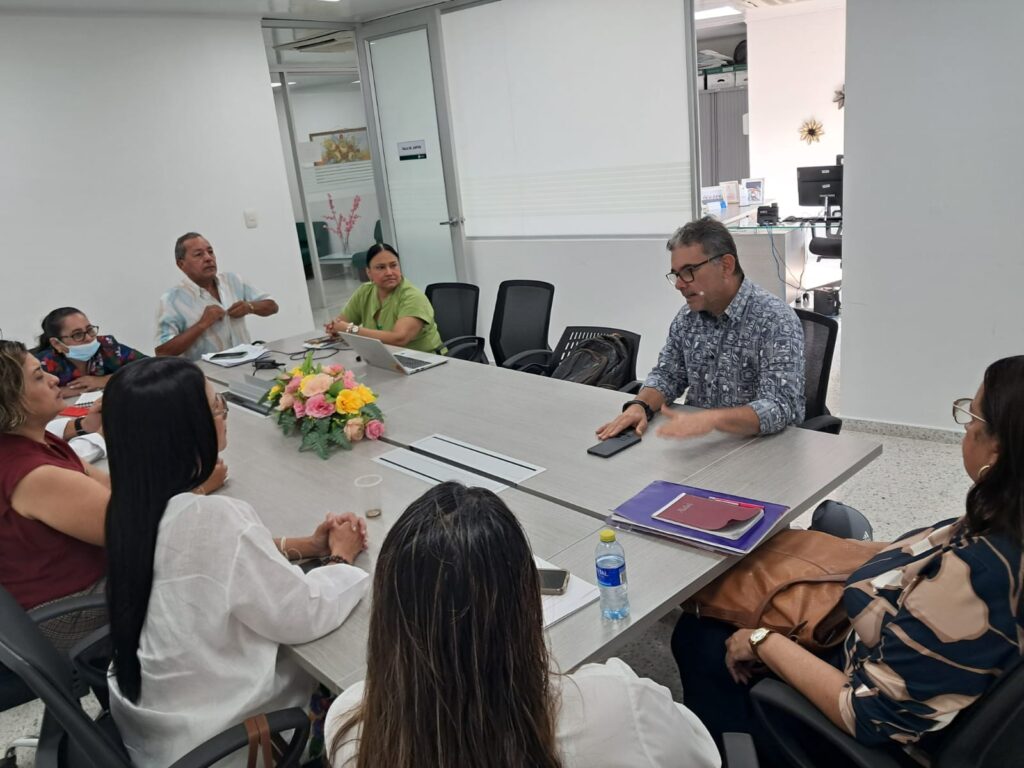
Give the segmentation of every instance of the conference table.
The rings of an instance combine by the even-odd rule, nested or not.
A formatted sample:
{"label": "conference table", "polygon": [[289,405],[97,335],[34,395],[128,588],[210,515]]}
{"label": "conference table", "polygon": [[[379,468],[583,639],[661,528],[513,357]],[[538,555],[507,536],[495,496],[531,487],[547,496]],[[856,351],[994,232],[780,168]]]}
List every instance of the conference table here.
{"label": "conference table", "polygon": [[[229,482],[224,492],[251,502],[275,535],[306,535],[328,511],[344,512],[356,476],[378,473],[384,477],[384,514],[369,521],[370,549],[357,563],[372,572],[374,559],[387,530],[410,502],[430,487],[426,482],[373,461],[386,453],[411,446],[429,456],[431,448],[414,445],[436,433],[544,470],[525,479],[487,475],[510,486],[499,494],[520,520],[535,554],[594,584],[594,547],[610,510],[656,480],[666,480],[781,504],[790,508],[777,526],[783,527],[882,453],[880,444],[859,437],[827,435],[791,427],[774,436],[746,438],[718,433],[688,440],[665,440],[650,434],[639,444],[606,460],[585,453],[596,441],[595,428],[620,413],[625,394],[455,359],[409,376],[366,365],[351,350],[320,350],[316,362],[342,364],[376,392],[387,430],[381,442],[362,441],[324,461],[311,452],[298,452],[299,436],[285,437],[272,419],[233,406],[229,429]],[[603,620],[596,604],[590,604],[546,630],[553,657],[562,672],[609,656],[739,559],[626,529],[617,534],[625,549],[630,590],[631,617],[617,622]],[[363,678],[370,601],[369,595],[339,629],[315,641],[289,649],[302,665],[328,687],[338,691]],[[227,389],[254,374],[250,365],[227,368],[200,362],[209,379]],[[274,358],[290,369],[301,361],[302,343],[311,333],[269,343]],[[273,371],[256,371],[268,388],[277,374]]]}

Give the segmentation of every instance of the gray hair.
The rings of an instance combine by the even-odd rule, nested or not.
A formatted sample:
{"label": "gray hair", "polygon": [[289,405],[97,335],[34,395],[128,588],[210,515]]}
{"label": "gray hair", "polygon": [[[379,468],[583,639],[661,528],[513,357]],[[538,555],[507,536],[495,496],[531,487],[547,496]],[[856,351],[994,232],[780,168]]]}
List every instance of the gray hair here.
{"label": "gray hair", "polygon": [[188,232],[177,238],[174,248],[175,261],[180,261],[184,259],[186,252],[185,243],[192,239],[203,237],[200,233],[194,232]]}
{"label": "gray hair", "polygon": [[666,246],[670,252],[682,246],[688,246],[696,243],[700,244],[705,255],[709,258],[715,258],[728,254],[732,254],[736,261],[736,273],[742,278],[744,274],[739,262],[735,242],[727,227],[719,221],[711,217],[707,216],[698,220],[690,222],[676,230],[669,239]]}

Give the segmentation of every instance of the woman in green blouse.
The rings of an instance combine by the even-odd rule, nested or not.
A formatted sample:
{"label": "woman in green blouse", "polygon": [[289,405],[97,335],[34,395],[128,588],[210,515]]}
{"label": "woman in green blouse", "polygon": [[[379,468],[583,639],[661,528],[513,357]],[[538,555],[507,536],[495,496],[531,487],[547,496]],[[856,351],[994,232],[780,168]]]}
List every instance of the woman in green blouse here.
{"label": "woman in green blouse", "polygon": [[338,317],[325,325],[325,330],[331,334],[346,332],[377,339],[386,344],[427,352],[438,352],[443,345],[435,322],[433,309],[425,294],[403,277],[398,253],[391,245],[377,243],[367,251],[367,271],[370,281],[360,286],[350,299]]}

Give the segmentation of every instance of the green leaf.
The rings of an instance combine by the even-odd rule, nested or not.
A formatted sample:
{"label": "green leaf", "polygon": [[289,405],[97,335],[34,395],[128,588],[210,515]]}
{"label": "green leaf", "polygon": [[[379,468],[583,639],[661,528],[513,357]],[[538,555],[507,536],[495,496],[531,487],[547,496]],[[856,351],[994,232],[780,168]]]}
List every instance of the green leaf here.
{"label": "green leaf", "polygon": [[306,417],[308,418],[304,418],[301,424],[301,431],[304,437],[308,435],[313,428],[316,420]]}
{"label": "green leaf", "polygon": [[361,410],[361,414],[367,419],[376,419],[383,420],[383,415],[379,407],[375,403],[364,406]]}
{"label": "green leaf", "polygon": [[342,380],[338,380],[329,388],[327,393],[331,398],[336,399],[339,393],[344,390],[344,384]]}
{"label": "green leaf", "polygon": [[294,431],[296,424],[296,418],[293,411],[290,409],[278,413],[278,423],[281,427],[285,435],[289,435]]}
{"label": "green leaf", "polygon": [[346,436],[344,432],[344,428],[336,424],[332,428],[329,433],[329,440],[344,450],[352,450],[352,444]]}
{"label": "green leaf", "polygon": [[302,364],[301,369],[303,375],[308,375],[313,373],[313,367],[312,363],[313,355],[314,350],[309,350]]}

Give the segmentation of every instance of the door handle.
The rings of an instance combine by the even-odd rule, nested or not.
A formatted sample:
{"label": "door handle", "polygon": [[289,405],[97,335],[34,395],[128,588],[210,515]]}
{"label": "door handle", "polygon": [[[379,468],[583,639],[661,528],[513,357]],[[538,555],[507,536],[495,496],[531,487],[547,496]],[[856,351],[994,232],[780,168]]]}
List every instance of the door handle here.
{"label": "door handle", "polygon": [[462,224],[466,221],[462,216],[455,218],[451,218],[447,220],[439,222],[439,225],[444,226],[457,226]]}

